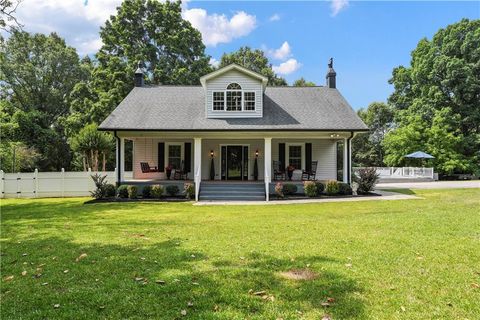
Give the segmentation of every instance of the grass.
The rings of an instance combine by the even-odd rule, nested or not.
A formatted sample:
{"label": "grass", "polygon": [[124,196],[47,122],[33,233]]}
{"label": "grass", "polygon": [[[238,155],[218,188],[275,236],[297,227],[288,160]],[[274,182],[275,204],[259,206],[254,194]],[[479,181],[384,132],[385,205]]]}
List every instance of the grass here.
{"label": "grass", "polygon": [[[327,313],[333,319],[480,319],[480,213],[480,189],[413,191],[424,200],[379,201],[267,206],[194,206],[190,203],[113,203],[83,205],[85,198],[67,199],[1,200],[1,319],[180,319],[319,319]],[[293,269],[308,269],[318,274],[317,279],[300,281],[283,279],[278,274]],[[251,290],[266,291],[267,299],[251,294]],[[330,306],[321,305],[329,298],[335,299]],[[155,280],[163,280],[166,284],[157,284]],[[84,252],[87,256],[76,261]]]}

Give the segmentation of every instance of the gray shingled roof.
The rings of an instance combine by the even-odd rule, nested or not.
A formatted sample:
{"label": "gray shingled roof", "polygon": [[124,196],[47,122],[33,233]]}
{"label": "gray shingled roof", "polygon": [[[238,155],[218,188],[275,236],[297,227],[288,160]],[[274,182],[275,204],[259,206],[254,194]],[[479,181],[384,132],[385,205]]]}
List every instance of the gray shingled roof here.
{"label": "gray shingled roof", "polygon": [[99,127],[103,130],[249,130],[345,130],[359,131],[367,129],[365,125],[338,91],[339,90],[323,87],[267,87],[264,94],[264,109],[262,118],[220,119],[210,119],[206,118],[204,90],[201,86],[155,86],[153,87],[135,87]]}

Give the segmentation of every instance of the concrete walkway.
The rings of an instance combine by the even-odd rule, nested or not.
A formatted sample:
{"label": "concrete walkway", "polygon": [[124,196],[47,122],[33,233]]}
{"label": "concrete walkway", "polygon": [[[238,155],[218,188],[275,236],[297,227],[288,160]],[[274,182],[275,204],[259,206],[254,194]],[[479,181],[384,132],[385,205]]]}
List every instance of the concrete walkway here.
{"label": "concrete walkway", "polygon": [[210,205],[274,205],[297,204],[322,203],[335,202],[346,202],[369,201],[378,201],[399,200],[420,199],[424,199],[413,195],[408,195],[392,192],[379,190],[375,192],[382,196],[361,197],[341,198],[326,198],[310,199],[288,200],[272,200],[268,202],[264,201],[201,201],[193,204],[199,206]]}
{"label": "concrete walkway", "polygon": [[445,181],[423,182],[414,182],[392,183],[381,183],[377,184],[376,189],[442,189],[465,188],[480,188],[480,180],[467,180],[463,181]]}

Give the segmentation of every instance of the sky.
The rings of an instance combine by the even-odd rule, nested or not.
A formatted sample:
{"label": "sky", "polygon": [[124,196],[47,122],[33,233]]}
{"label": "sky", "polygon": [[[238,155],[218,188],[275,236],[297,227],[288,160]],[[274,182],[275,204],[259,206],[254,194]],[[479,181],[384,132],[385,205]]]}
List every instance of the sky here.
{"label": "sky", "polygon": [[[262,49],[268,56],[276,73],[286,78],[289,84],[301,77],[324,86],[328,59],[334,57],[334,68],[337,73],[337,87],[354,109],[365,107],[373,101],[385,101],[394,89],[388,82],[395,67],[409,64],[411,52],[422,38],[430,39],[439,29],[465,18],[480,19],[480,1],[457,2],[413,1],[364,1],[333,0],[329,1],[278,1],[189,1],[183,4],[183,17],[199,30],[212,64],[217,64],[222,54],[234,51],[243,46]],[[82,55],[93,55],[102,45],[98,32],[108,17],[113,13],[122,0],[23,0],[17,10],[17,18],[26,31],[43,33],[56,32],[61,36]]]}

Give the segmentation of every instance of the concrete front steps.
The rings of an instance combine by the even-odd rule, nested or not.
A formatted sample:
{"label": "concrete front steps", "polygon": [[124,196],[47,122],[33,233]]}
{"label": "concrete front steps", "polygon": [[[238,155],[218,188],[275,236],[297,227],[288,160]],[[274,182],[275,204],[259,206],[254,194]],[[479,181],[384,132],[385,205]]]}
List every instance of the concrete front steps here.
{"label": "concrete front steps", "polygon": [[200,187],[199,200],[202,201],[265,201],[265,187],[263,183],[236,182],[221,182],[211,181],[213,182],[202,181]]}

